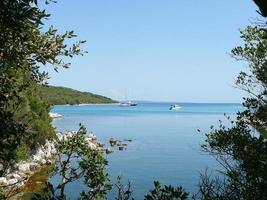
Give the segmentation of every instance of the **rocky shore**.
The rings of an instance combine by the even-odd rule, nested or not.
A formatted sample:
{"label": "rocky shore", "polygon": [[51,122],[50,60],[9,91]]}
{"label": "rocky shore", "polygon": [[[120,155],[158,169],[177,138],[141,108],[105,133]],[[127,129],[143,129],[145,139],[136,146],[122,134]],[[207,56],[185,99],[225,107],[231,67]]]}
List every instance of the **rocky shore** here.
{"label": "rocky shore", "polygon": [[[43,167],[50,166],[53,164],[58,154],[57,145],[57,140],[46,140],[44,145],[43,145],[38,148],[33,152],[31,154],[28,160],[19,162],[12,167],[6,170],[5,176],[0,177],[0,185],[4,190],[6,196],[11,196],[16,193],[20,191],[25,185],[30,177]],[[91,133],[91,134],[86,135],[86,141],[89,148],[93,149],[97,149],[104,152],[104,145],[98,143],[95,135]],[[71,131],[73,132],[68,132],[64,134],[60,133],[57,133],[58,141],[63,140],[76,134],[77,132]],[[2,166],[3,167],[0,162],[0,170]]]}
{"label": "rocky shore", "polygon": [[4,177],[0,177],[0,186],[3,187],[7,197],[15,193],[21,189],[26,183],[30,176],[34,174],[37,170],[44,166],[49,165],[51,165],[56,154],[57,154],[56,143],[57,142],[53,141],[46,140],[44,145],[41,146],[31,153],[30,158],[26,161],[22,161],[16,164],[7,170]]}

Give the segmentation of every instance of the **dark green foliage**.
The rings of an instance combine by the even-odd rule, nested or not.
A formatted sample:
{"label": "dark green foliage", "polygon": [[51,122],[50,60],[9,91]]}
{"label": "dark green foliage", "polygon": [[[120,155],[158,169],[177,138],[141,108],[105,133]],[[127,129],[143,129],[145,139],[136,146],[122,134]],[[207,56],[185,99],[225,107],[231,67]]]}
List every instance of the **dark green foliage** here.
{"label": "dark green foliage", "polygon": [[55,198],[60,199],[65,199],[65,187],[67,184],[84,178],[84,183],[88,186],[88,190],[81,193],[80,199],[106,199],[107,193],[111,188],[108,175],[105,171],[108,163],[99,150],[89,148],[86,139],[86,131],[85,127],[81,126],[79,130],[76,134],[61,141],[60,140],[58,146],[59,152],[58,157],[58,167],[56,173],[60,175],[62,179],[61,183],[56,187],[55,192]]}
{"label": "dark green foliage", "polygon": [[22,99],[16,113],[14,117],[17,121],[21,121],[25,123],[27,128],[25,131],[27,133],[23,138],[23,142],[31,149],[36,147],[36,145],[44,144],[45,140],[47,139],[51,139],[55,137],[54,129],[51,125],[51,119],[49,116],[49,108],[48,104],[44,103],[36,94],[37,88],[32,86],[30,89],[29,87],[26,96],[25,94],[26,97]]}
{"label": "dark green foliage", "polygon": [[5,200],[6,198],[2,190],[1,189],[0,187],[0,200]]}
{"label": "dark green foliage", "polygon": [[239,113],[239,120],[244,121],[249,125],[253,126],[260,134],[263,137],[267,137],[267,88],[266,90],[267,82],[267,32],[259,27],[253,27],[249,26],[243,31],[241,31],[241,37],[245,41],[245,45],[237,47],[232,50],[232,55],[238,60],[242,60],[248,62],[249,66],[249,72],[241,72],[236,82],[237,86],[248,93],[251,97],[245,98],[243,105],[248,109],[242,113]]}
{"label": "dark green foliage", "polygon": [[267,17],[267,4],[266,0],[253,0],[257,5],[259,7],[260,13],[263,17]]}
{"label": "dark green foliage", "polygon": [[106,97],[94,94],[87,92],[82,92],[72,89],[63,87],[47,86],[39,86],[38,89],[38,93],[41,99],[51,105],[58,105],[69,104],[74,105],[72,104],[95,103],[115,103],[116,101]]}
{"label": "dark green foliage", "polygon": [[81,199],[105,199],[109,190],[111,190],[112,186],[109,182],[109,176],[105,171],[108,163],[101,153],[100,153],[96,150],[87,154],[85,159],[78,164],[82,167],[80,168],[85,171],[84,177],[85,179],[84,183],[86,184],[90,191],[84,192],[81,195]]}
{"label": "dark green foliage", "polygon": [[4,168],[0,173],[0,177],[4,173],[7,168],[13,163],[9,162],[14,158],[15,158],[16,153],[16,149],[20,143],[21,137],[25,129],[23,125],[19,123],[17,123],[12,119],[12,115],[10,112],[6,112],[2,110],[0,110],[1,119],[0,120],[0,138],[1,136],[0,143],[0,161],[4,164]]}
{"label": "dark green foliage", "polygon": [[167,186],[161,187],[160,182],[156,181],[154,183],[154,189],[150,191],[150,193],[145,196],[145,200],[187,200],[189,195],[188,193],[184,191],[184,190],[181,186],[176,188],[172,186]]}
{"label": "dark green foliage", "polygon": [[[40,71],[40,66],[49,64],[56,70],[60,67],[68,68],[69,64],[62,61],[63,57],[71,57],[82,53],[78,46],[85,41],[80,41],[70,46],[66,46],[66,41],[76,36],[72,31],[62,34],[58,34],[56,29],[50,27],[46,32],[43,27],[43,21],[49,17],[38,5],[36,0],[1,0],[0,3],[0,161],[6,168],[13,163],[14,159],[25,158],[21,150],[25,144],[29,150],[39,144],[52,137],[54,132],[50,124],[50,119],[48,115],[48,107],[36,94],[36,88],[38,84],[42,84],[46,81],[48,74]],[[2,170],[0,174],[5,173]]]}
{"label": "dark green foliage", "polygon": [[207,135],[206,144],[202,145],[203,149],[215,157],[223,168],[221,172],[223,174],[222,178],[211,178],[204,175],[201,179],[199,192],[196,198],[206,200],[221,200],[225,199],[236,200],[263,200],[267,199],[267,137],[267,33],[266,28],[249,26],[245,30],[241,31],[241,37],[245,43],[243,46],[238,46],[232,50],[232,54],[235,59],[244,61],[248,63],[248,71],[240,73],[236,82],[237,86],[248,93],[249,97],[245,98],[243,104],[246,110],[237,114],[237,122],[231,122],[231,126],[227,128],[225,125],[221,124],[219,129],[213,129]]}
{"label": "dark green foliage", "polygon": [[133,200],[132,196],[131,198],[133,192],[131,188],[131,185],[130,180],[126,186],[123,186],[122,181],[122,176],[118,176],[117,178],[117,182],[116,187],[118,191],[117,192],[117,197],[114,199],[119,200]]}
{"label": "dark green foliage", "polygon": [[15,153],[15,160],[17,161],[26,160],[28,158],[28,154],[29,148],[24,144],[22,144],[16,148]]}

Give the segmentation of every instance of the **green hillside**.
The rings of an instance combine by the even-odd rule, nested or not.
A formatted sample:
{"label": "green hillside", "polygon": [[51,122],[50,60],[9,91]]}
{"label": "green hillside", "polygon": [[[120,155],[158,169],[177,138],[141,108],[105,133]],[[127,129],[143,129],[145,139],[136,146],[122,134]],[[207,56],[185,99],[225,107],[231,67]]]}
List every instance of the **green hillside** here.
{"label": "green hillside", "polygon": [[93,103],[91,104],[102,103],[115,103],[117,102],[109,98],[99,95],[93,94],[89,92],[83,92],[76,90],[64,87],[48,86],[39,86],[38,89],[38,94],[41,98],[43,100],[47,102],[52,105],[74,104]]}

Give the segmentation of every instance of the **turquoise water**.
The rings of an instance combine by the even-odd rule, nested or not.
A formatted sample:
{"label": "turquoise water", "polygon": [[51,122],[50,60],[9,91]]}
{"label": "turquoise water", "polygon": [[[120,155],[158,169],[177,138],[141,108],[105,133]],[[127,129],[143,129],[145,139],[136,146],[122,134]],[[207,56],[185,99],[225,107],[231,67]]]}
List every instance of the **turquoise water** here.
{"label": "turquoise water", "polygon": [[[135,107],[121,107],[117,105],[93,105],[71,106],[57,106],[53,107],[52,111],[63,115],[63,119],[53,121],[54,126],[60,131],[74,130],[78,130],[78,124],[81,123],[87,127],[88,132],[93,131],[97,136],[99,141],[107,144],[111,137],[121,140],[126,139],[133,139],[125,151],[121,151],[115,150],[115,152],[107,156],[109,163],[108,171],[111,175],[111,180],[114,184],[118,175],[123,174],[124,181],[131,181],[136,199],[143,199],[143,197],[153,186],[153,180],[160,180],[162,184],[183,185],[189,192],[195,192],[198,183],[199,173],[205,171],[206,168],[213,169],[218,168],[217,164],[212,157],[201,152],[200,145],[204,140],[204,135],[209,129],[211,125],[218,126],[218,120],[225,120],[224,113],[234,118],[237,111],[242,109],[241,104],[206,104],[178,103],[183,108],[178,112],[169,111],[170,103],[141,103]],[[82,187],[81,183],[76,182],[68,186],[67,192],[71,199],[77,198]],[[109,199],[114,199],[114,190],[109,196]],[[201,130],[203,134],[197,132],[197,128]],[[55,177],[52,181],[56,181]]]}

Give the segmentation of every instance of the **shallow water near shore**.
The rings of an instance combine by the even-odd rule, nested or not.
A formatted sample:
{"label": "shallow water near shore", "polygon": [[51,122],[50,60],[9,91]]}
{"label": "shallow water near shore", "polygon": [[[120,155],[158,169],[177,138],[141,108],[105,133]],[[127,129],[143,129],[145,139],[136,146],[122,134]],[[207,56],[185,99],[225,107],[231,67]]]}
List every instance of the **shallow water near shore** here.
{"label": "shallow water near shore", "polygon": [[[206,104],[178,103],[183,108],[178,112],[173,112],[168,109],[172,103],[140,103],[135,107],[121,107],[117,105],[99,105],[65,106],[54,106],[52,111],[63,115],[63,119],[57,119],[53,121],[53,125],[61,132],[77,130],[80,122],[87,127],[88,133],[92,131],[97,137],[99,141],[108,145],[109,138],[115,138],[119,140],[130,139],[133,141],[128,143],[127,149],[123,151],[114,148],[114,153],[107,156],[109,163],[108,171],[111,176],[111,180],[114,184],[118,175],[122,174],[124,182],[131,181],[135,199],[143,199],[144,195],[153,187],[153,180],[160,180],[161,184],[183,185],[187,191],[193,192],[196,191],[200,172],[204,172],[206,168],[213,169],[218,169],[217,164],[212,157],[201,152],[200,145],[204,140],[204,135],[209,129],[211,125],[217,126],[220,119],[225,121],[224,112],[234,119],[237,111],[242,109],[241,104]],[[80,182],[75,182],[67,186],[67,195],[72,199],[76,199],[84,188]],[[111,191],[108,199],[114,199],[115,191]],[[49,180],[54,184],[58,181],[56,177]],[[201,129],[202,133],[198,133],[197,129]],[[230,125],[228,121],[225,125]]]}

